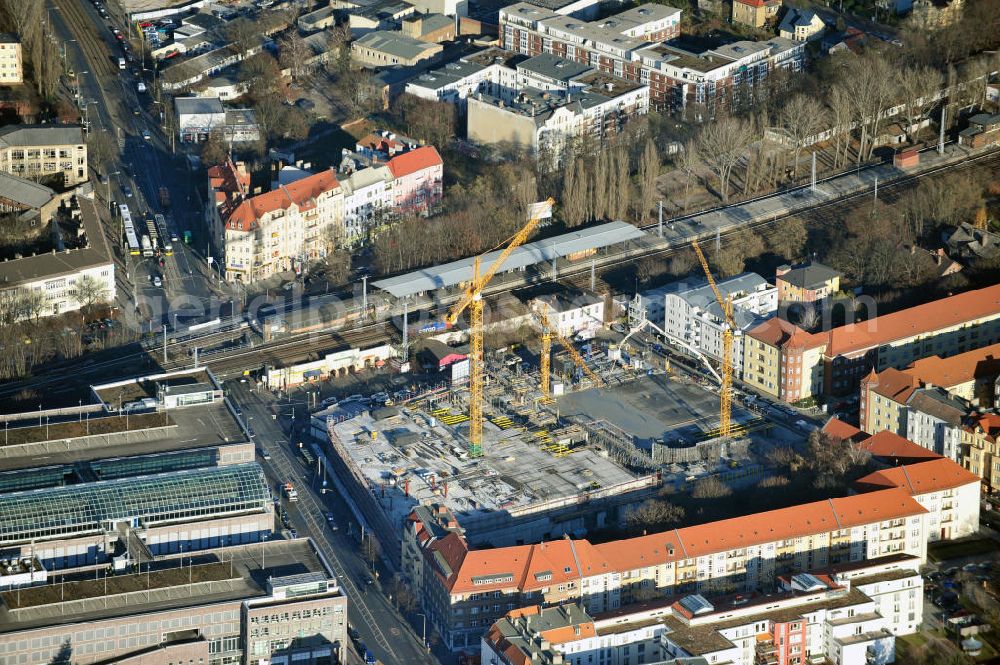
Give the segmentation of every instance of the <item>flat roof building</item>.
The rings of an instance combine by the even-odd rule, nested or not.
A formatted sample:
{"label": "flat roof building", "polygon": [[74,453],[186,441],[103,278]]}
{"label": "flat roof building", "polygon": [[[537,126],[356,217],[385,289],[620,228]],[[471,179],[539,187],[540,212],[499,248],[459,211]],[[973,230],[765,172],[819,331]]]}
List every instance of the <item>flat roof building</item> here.
{"label": "flat roof building", "polygon": [[351,47],[352,58],[360,65],[373,67],[409,66],[430,58],[442,52],[443,48],[440,44],[421,41],[397,32],[374,30],[353,41]]}
{"label": "flat roof building", "polygon": [[120,665],[165,665],[169,663],[201,663],[207,665],[267,662],[276,665],[296,663],[343,662],[347,641],[347,600],[330,568],[311,540],[301,539],[224,547],[192,556],[186,551],[113,574],[104,569],[67,570],[41,584],[0,592],[0,665],[18,665],[30,654],[31,662],[116,663]]}

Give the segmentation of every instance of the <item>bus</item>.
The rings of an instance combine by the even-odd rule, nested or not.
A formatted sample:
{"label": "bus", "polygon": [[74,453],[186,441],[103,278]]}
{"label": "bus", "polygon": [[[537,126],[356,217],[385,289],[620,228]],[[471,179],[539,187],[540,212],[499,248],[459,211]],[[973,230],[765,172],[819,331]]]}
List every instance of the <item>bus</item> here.
{"label": "bus", "polygon": [[151,244],[151,248],[154,253],[158,253],[161,247],[158,230],[155,221],[152,217],[147,216],[145,220],[147,233]]}
{"label": "bus", "polygon": [[148,235],[143,234],[141,238],[142,254],[145,257],[152,257],[154,253],[150,239]]}
{"label": "bus", "polygon": [[143,252],[137,235],[134,226],[128,206],[124,204],[119,206],[119,210],[122,220],[125,238],[129,251],[130,255],[137,256]]}
{"label": "bus", "polygon": [[173,254],[172,243],[170,234],[167,228],[167,224],[165,218],[162,214],[158,213],[154,215],[155,224],[159,233],[160,241],[165,255],[169,256]]}

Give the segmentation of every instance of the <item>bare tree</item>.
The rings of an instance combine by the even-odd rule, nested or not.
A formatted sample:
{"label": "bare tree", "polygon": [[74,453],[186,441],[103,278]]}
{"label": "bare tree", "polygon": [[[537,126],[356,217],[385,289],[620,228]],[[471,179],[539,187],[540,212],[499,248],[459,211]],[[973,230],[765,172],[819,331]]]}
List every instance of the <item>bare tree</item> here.
{"label": "bare tree", "polygon": [[241,17],[228,22],[224,28],[225,38],[240,51],[244,53],[256,47],[260,42],[261,28],[255,22],[243,17]]}
{"label": "bare tree", "polygon": [[775,254],[787,260],[792,260],[801,255],[808,238],[808,233],[805,223],[800,217],[793,216],[774,227],[768,237],[768,245]]}
{"label": "bare tree", "polygon": [[90,308],[97,304],[106,302],[108,298],[108,291],[105,285],[96,278],[89,275],[83,275],[76,280],[70,291],[73,298],[78,302],[85,317]]}
{"label": "bare tree", "polygon": [[814,97],[803,94],[799,94],[790,98],[783,107],[780,114],[780,122],[792,143],[794,177],[798,177],[798,166],[800,153],[807,140],[811,139],[815,140],[816,135],[825,128],[828,122],[822,104]]}
{"label": "bare tree", "polygon": [[859,59],[844,78],[845,87],[853,105],[854,117],[860,129],[858,163],[871,158],[885,113],[897,96],[894,92],[895,72],[881,53],[872,50],[863,52]]}
{"label": "bare tree", "polygon": [[313,55],[312,51],[305,40],[296,31],[292,31],[279,41],[280,55],[279,60],[283,68],[288,69],[291,77],[296,82],[307,82],[311,77],[314,68],[309,62]]}
{"label": "bare tree", "polygon": [[687,212],[689,204],[690,194],[690,189],[694,175],[694,171],[701,162],[701,159],[697,151],[697,144],[693,141],[689,140],[684,145],[676,160],[677,168],[681,170],[684,176],[684,191],[683,212]]}
{"label": "bare tree", "polygon": [[852,108],[853,104],[846,89],[838,83],[833,83],[827,96],[827,104],[834,141],[834,169],[838,169],[841,163],[841,159],[846,157],[850,137],[853,118]]}
{"label": "bare tree", "polygon": [[91,131],[87,139],[87,148],[88,156],[91,160],[101,171],[105,171],[105,166],[113,160],[117,153],[116,145],[107,131]]}
{"label": "bare tree", "polygon": [[914,141],[915,126],[934,102],[935,93],[941,90],[943,83],[941,73],[931,67],[923,66],[906,67],[899,76],[898,84],[902,101],[907,119],[907,133],[910,141]]}
{"label": "bare tree", "polygon": [[614,180],[609,191],[609,209],[610,217],[616,220],[624,220],[627,216],[631,206],[632,194],[632,185],[629,175],[629,159],[628,154],[623,146],[619,146],[613,152],[609,166],[614,176]]}
{"label": "bare tree", "polygon": [[661,529],[667,526],[678,524],[685,517],[685,511],[683,507],[675,505],[663,500],[650,499],[631,509],[626,514],[626,525],[632,530],[653,529]]}
{"label": "bare tree", "polygon": [[657,180],[660,168],[660,158],[655,143],[652,139],[647,139],[640,161],[638,177],[639,185],[639,209],[636,216],[637,221],[641,223],[647,218],[653,205],[656,193]]}
{"label": "bare tree", "polygon": [[726,497],[732,495],[732,489],[725,484],[716,476],[709,476],[696,482],[691,496],[696,499],[710,499]]}
{"label": "bare tree", "polygon": [[736,117],[727,117],[705,125],[698,138],[698,152],[705,164],[715,173],[719,180],[719,192],[724,204],[729,202],[729,183],[733,170],[745,156],[747,149],[754,137],[750,123]]}
{"label": "bare tree", "polygon": [[563,220],[566,226],[570,228],[580,225],[584,220],[586,214],[587,182],[586,166],[583,159],[577,159],[571,152],[565,163],[564,172],[563,190],[560,202]]}

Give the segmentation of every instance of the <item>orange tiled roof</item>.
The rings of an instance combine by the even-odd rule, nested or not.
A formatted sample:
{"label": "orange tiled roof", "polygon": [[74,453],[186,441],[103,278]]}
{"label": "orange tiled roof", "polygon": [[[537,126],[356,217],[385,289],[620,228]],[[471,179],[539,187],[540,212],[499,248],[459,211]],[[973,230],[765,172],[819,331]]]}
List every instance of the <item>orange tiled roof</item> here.
{"label": "orange tiled roof", "polygon": [[432,146],[423,146],[393,157],[386,163],[394,178],[412,174],[422,170],[442,165],[443,161],[436,149]]}
{"label": "orange tiled roof", "polygon": [[973,431],[974,427],[980,428],[984,431],[986,436],[991,440],[995,440],[1000,428],[1000,415],[992,414],[983,414],[975,416],[971,425],[964,428],[967,431]]}
{"label": "orange tiled roof", "polygon": [[912,495],[920,495],[942,490],[953,489],[966,485],[980,482],[980,478],[953,461],[943,457],[936,459],[907,465],[903,465],[875,472],[857,480],[858,485],[897,487],[905,490]]}
{"label": "orange tiled roof", "polygon": [[904,371],[923,382],[947,388],[971,381],[980,376],[991,376],[1000,373],[1000,344],[993,345],[943,358],[939,356],[933,356],[915,361]]}
{"label": "orange tiled roof", "polygon": [[[816,502],[634,538],[594,545],[585,540],[565,539],[537,545],[526,545],[469,552],[462,561],[460,570],[446,582],[453,594],[517,588],[523,590],[543,588],[573,580],[605,573],[627,571],[749,546],[837,530],[852,526],[925,513],[925,509],[904,490],[892,487],[880,491]],[[505,575],[514,580],[475,584],[472,578]],[[551,573],[551,578],[535,577],[536,573]]]}
{"label": "orange tiled roof", "polygon": [[916,389],[920,387],[920,382],[909,372],[892,368],[888,368],[876,375],[872,374],[862,380],[863,385],[869,386],[872,391],[880,395],[888,398],[898,403],[905,403]]}
{"label": "orange tiled roof", "polygon": [[788,347],[805,348],[814,348],[822,345],[824,340],[820,336],[811,334],[789,322],[777,316],[773,316],[748,332],[748,336],[761,341],[770,346],[782,348]]}
{"label": "orange tiled roof", "polygon": [[831,357],[861,351],[894,341],[963,323],[991,314],[1000,313],[1000,283],[986,288],[970,291],[854,324],[845,325],[831,331],[829,335],[830,343],[826,353]]}
{"label": "orange tiled roof", "polygon": [[860,435],[864,434],[860,429],[843,421],[838,418],[831,418],[824,426],[822,431],[832,437],[843,440],[850,440]]}
{"label": "orange tiled roof", "polygon": [[293,205],[304,211],[315,206],[315,199],[319,194],[337,189],[341,186],[331,170],[325,170],[280,187],[274,190],[245,199],[241,202],[225,221],[226,228],[250,231],[262,216],[280,209],[287,209]]}
{"label": "orange tiled roof", "polygon": [[897,460],[919,461],[936,459],[942,457],[933,451],[923,447],[897,434],[887,430],[883,430],[861,442],[860,446],[871,453],[875,457]]}

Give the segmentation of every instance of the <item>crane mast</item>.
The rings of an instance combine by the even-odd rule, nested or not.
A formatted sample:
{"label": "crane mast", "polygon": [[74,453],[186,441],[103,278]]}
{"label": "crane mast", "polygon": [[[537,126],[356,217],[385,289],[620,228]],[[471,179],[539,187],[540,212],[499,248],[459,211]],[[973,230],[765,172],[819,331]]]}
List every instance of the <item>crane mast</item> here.
{"label": "crane mast", "polygon": [[[507,260],[516,248],[525,242],[539,225],[541,217],[532,217],[512,238],[493,263],[481,274],[481,257],[474,258],[473,275],[461,299],[448,312],[445,319],[448,323],[454,325],[463,311],[469,309],[470,340],[469,409],[470,420],[468,452],[471,458],[483,456],[483,439],[484,352],[483,308],[482,291]],[[548,199],[549,206],[555,203],[553,199]]]}
{"label": "crane mast", "polygon": [[720,399],[720,415],[719,436],[724,437],[730,436],[732,429],[731,417],[732,407],[733,360],[734,331],[736,326],[732,313],[732,304],[730,299],[723,297],[711,272],[708,262],[697,241],[693,239],[692,244],[715,298],[721,309],[725,326],[722,333],[722,357]]}

